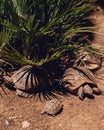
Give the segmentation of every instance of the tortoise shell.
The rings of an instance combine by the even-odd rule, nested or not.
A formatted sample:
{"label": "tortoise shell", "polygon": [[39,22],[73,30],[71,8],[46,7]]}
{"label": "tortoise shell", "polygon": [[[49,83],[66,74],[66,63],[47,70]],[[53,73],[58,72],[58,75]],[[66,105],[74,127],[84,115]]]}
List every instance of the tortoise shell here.
{"label": "tortoise shell", "polygon": [[57,99],[53,99],[48,101],[47,101],[44,107],[44,109],[42,113],[42,114],[46,114],[54,116],[58,114],[62,109],[63,106],[61,101]]}
{"label": "tortoise shell", "polygon": [[52,82],[46,71],[40,68],[36,68],[30,65],[25,65],[27,66],[24,66],[18,70],[14,72],[14,74],[10,77],[12,82],[13,83],[15,88],[22,90],[29,90],[35,88],[39,86],[43,86],[41,87],[46,88],[48,85],[48,88],[51,84],[52,86]]}
{"label": "tortoise shell", "polygon": [[85,68],[85,65],[88,69],[92,70],[96,70],[100,68],[102,63],[102,57],[99,55],[87,52],[88,51],[83,51],[85,52],[82,52],[79,54],[79,58],[75,61],[75,65],[77,66],[81,65],[79,66],[84,66]]}
{"label": "tortoise shell", "polygon": [[74,68],[70,68],[66,69],[63,75],[62,79],[62,83],[64,86],[65,87],[69,89],[69,90],[74,92],[74,91],[79,89],[80,86],[84,86],[86,84],[91,84],[95,86],[96,88],[97,86],[96,81],[94,76],[91,71],[90,72],[87,68],[81,67],[72,67]]}

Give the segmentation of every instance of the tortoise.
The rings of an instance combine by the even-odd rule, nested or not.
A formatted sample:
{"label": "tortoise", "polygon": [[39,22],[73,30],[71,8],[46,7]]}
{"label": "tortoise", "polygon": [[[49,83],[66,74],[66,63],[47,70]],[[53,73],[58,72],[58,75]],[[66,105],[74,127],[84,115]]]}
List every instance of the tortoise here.
{"label": "tortoise", "polygon": [[63,106],[62,101],[55,98],[53,99],[52,99],[48,101],[46,101],[43,111],[42,110],[41,114],[45,114],[53,116],[55,116],[60,113],[63,108]]}
{"label": "tortoise", "polygon": [[63,75],[62,79],[61,83],[62,81],[62,85],[64,85],[64,87],[68,89],[70,93],[72,93],[78,95],[81,100],[83,100],[86,96],[89,97],[87,96],[92,97],[94,93],[95,94],[101,94],[101,90],[98,87],[96,82],[95,77],[92,72],[88,69],[84,67],[74,67],[66,69]]}
{"label": "tortoise", "polygon": [[91,52],[83,51],[85,52],[81,52],[79,55],[79,56],[75,61],[74,66],[80,66],[87,67],[89,70],[94,71],[99,70],[97,69],[101,68],[102,62],[102,57],[100,55],[89,53]]}
{"label": "tortoise", "polygon": [[15,71],[13,75],[11,77],[7,76],[4,76],[5,83],[8,84],[12,85],[12,88],[13,86],[16,90],[16,94],[19,96],[24,97],[29,97],[33,96],[34,90],[35,92],[38,91],[40,89],[40,85],[42,89],[45,89],[47,85],[48,87],[53,84],[52,83],[52,82],[48,76],[48,74],[42,69],[38,68],[34,68],[34,67],[30,65],[26,65],[22,67],[19,70]]}

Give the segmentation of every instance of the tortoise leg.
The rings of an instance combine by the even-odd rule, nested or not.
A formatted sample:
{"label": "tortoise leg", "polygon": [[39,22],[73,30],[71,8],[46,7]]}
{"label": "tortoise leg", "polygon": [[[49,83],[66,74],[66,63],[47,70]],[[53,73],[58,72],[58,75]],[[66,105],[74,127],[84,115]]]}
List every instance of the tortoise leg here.
{"label": "tortoise leg", "polygon": [[102,93],[100,89],[97,87],[93,87],[92,89],[94,94],[99,95]]}
{"label": "tortoise leg", "polygon": [[17,95],[24,98],[29,98],[27,97],[31,98],[33,95],[34,94],[30,94],[23,91],[19,89],[16,89],[16,95]]}
{"label": "tortoise leg", "polygon": [[93,91],[91,87],[87,84],[84,86],[84,94],[87,96],[93,96]]}
{"label": "tortoise leg", "polygon": [[47,112],[43,110],[41,113],[41,115],[47,114],[47,115],[55,117],[57,115],[53,114],[52,115],[47,113]]}
{"label": "tortoise leg", "polygon": [[42,115],[47,114],[43,109],[40,114]]}
{"label": "tortoise leg", "polygon": [[79,98],[79,99],[83,100],[84,98],[84,89],[82,85],[78,90],[77,94]]}

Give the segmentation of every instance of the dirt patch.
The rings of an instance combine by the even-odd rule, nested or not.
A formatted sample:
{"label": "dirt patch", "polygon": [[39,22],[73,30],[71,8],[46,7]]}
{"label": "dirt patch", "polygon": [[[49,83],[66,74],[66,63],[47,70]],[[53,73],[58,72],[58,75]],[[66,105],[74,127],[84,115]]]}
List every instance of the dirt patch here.
{"label": "dirt patch", "polygon": [[95,7],[95,12],[92,14],[91,19],[94,24],[96,27],[95,32],[93,36],[92,44],[94,44],[96,46],[103,46],[104,44],[104,9],[102,9],[102,8],[98,6],[97,9]]}
{"label": "dirt patch", "polygon": [[[45,101],[40,101],[37,95],[36,97],[30,99],[30,98],[27,99],[16,96],[15,91],[10,91],[9,89],[5,88],[4,87],[5,93],[0,87],[0,95],[1,93],[0,100],[0,130],[50,130],[104,130],[104,98],[103,94],[99,96],[94,95],[94,99],[91,99],[85,98],[84,101],[79,100],[77,96],[70,95],[66,97],[62,96],[60,96],[61,101],[62,100],[64,107],[63,106],[63,111],[58,115],[54,117],[40,114],[43,108]],[[102,9],[97,11],[93,14],[92,19],[96,25],[100,25],[99,26],[95,31],[104,34],[104,12]],[[95,46],[98,45],[104,46],[104,36],[102,35],[95,34],[94,37],[93,42]],[[102,81],[98,83],[99,88],[103,91],[104,91],[104,81]]]}
{"label": "dirt patch", "polygon": [[[34,97],[36,98],[27,99],[19,97],[14,94],[16,93],[5,88],[6,94],[3,94],[3,90],[1,93],[2,93],[2,97],[0,99],[0,130],[25,130],[23,129],[30,130],[76,130],[103,130],[104,128],[104,96],[100,95],[101,96],[95,96],[95,98],[93,99],[89,99],[87,98],[83,101],[79,100],[78,97],[71,95],[67,97],[62,96],[60,97],[64,105],[63,110],[60,114],[55,117],[45,115],[41,115],[41,112],[44,105],[45,101],[41,102],[38,98]],[[25,129],[23,126],[23,122],[26,121],[29,123],[29,127],[28,124]]]}

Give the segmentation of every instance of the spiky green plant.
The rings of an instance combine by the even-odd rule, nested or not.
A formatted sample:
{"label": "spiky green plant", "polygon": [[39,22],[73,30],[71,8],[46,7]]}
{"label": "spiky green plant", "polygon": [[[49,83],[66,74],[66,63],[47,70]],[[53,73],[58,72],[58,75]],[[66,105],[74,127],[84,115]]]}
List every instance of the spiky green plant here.
{"label": "spiky green plant", "polygon": [[[82,20],[84,20],[86,14],[90,11],[91,7],[89,3],[88,4],[86,0],[81,0],[76,1],[70,0],[63,1],[65,0],[57,0],[59,1],[53,0],[51,1],[47,0],[45,1],[41,0],[39,1],[35,0],[35,1],[31,0],[30,2],[27,0],[19,1],[21,0],[8,0],[10,1],[5,0],[4,6],[5,10],[4,9],[5,15],[5,19],[1,19],[1,23],[3,27],[1,38],[0,48],[5,51],[5,58],[14,62],[17,62],[21,64],[26,64],[41,65],[57,58],[66,50],[67,46],[65,46],[67,39],[68,36],[75,35],[76,33],[88,31],[89,27],[85,27],[81,28],[80,25]],[[18,48],[14,47],[19,45],[17,44],[21,45]],[[41,55],[42,51],[44,54]],[[54,48],[53,50],[51,49]]]}
{"label": "spiky green plant", "polygon": [[0,35],[0,58],[4,60],[12,63],[16,63],[22,65],[31,65],[37,68],[37,67],[41,67],[46,63],[53,61],[59,58],[66,50],[75,48],[76,50],[77,46],[73,45],[72,36],[74,36],[79,33],[88,32],[92,32],[91,27],[84,26],[84,24],[87,18],[86,16],[90,11],[92,7],[88,0],[76,0],[78,1],[72,0],[24,0],[4,0],[2,4],[3,8],[2,9],[3,14],[0,20],[1,28],[2,26],[2,31]]}

